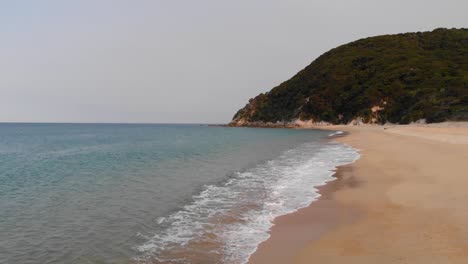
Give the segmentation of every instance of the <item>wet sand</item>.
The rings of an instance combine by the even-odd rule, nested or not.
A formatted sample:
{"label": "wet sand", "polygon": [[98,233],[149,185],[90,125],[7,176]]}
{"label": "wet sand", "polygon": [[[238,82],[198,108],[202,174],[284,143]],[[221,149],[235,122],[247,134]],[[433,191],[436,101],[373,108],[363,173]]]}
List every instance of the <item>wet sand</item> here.
{"label": "wet sand", "polygon": [[351,134],[336,140],[350,145],[361,150],[361,158],[355,163],[338,168],[337,180],[319,188],[323,196],[317,201],[295,213],[277,218],[269,239],[260,245],[257,251],[250,258],[250,263],[407,263],[468,263],[468,123],[453,123],[430,126],[395,126],[379,127],[365,126],[359,127],[341,126],[328,128],[348,131]]}

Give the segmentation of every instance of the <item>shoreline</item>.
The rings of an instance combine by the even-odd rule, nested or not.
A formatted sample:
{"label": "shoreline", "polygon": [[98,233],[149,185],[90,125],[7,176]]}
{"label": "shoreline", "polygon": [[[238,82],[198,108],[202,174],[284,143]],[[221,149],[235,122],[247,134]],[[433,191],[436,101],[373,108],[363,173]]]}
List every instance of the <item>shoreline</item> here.
{"label": "shoreline", "polygon": [[[269,238],[258,245],[257,249],[249,258],[247,263],[252,264],[275,263],[288,263],[295,253],[296,249],[311,240],[317,239],[323,234],[329,230],[341,224],[355,221],[362,213],[359,208],[346,208],[333,200],[334,193],[339,190],[349,188],[355,188],[359,183],[352,171],[353,169],[352,164],[361,158],[360,153],[359,157],[353,162],[343,165],[338,165],[331,176],[333,179],[320,185],[312,186],[320,196],[316,200],[312,201],[309,205],[294,212],[279,216],[274,219]],[[338,142],[347,146],[347,144],[337,141],[341,138],[344,138],[350,135],[350,132],[335,128],[329,127],[299,128],[295,127],[294,129],[316,129],[336,132],[329,136],[326,140]],[[277,243],[270,238],[274,237],[281,237],[281,243]],[[309,229],[314,228],[305,234],[302,229]],[[315,211],[313,216],[307,212],[311,210]],[[273,127],[260,127],[263,128],[275,128]],[[354,148],[358,153],[359,149]]]}
{"label": "shoreline", "polygon": [[[468,171],[468,167],[462,160],[468,160],[468,126],[466,122],[434,125],[384,126],[338,126],[314,127],[318,129],[349,131],[349,134],[332,139],[361,150],[361,156],[356,162],[339,167],[334,175],[337,179],[317,188],[322,196],[307,207],[293,213],[278,217],[274,221],[274,225],[270,231],[270,238],[258,246],[257,251],[251,255],[248,263],[373,263],[377,262],[390,263],[436,263],[468,263],[468,228],[461,224],[468,222],[468,213],[461,213],[465,203],[463,186],[468,183],[468,177],[463,178],[464,171]],[[449,195],[443,190],[449,186],[452,191]],[[450,178],[444,175],[449,172]]]}
{"label": "shoreline", "polygon": [[[277,217],[273,222],[274,225],[270,231],[271,237],[259,245],[256,251],[250,257],[248,263],[260,264],[263,263],[287,263],[294,255],[297,249],[307,242],[318,238],[329,230],[341,224],[355,221],[363,213],[357,208],[345,208],[332,199],[334,193],[339,190],[345,188],[353,188],[360,183],[353,177],[351,164],[338,166],[333,175],[333,180],[329,181],[322,185],[314,187],[321,196],[316,200],[311,202],[308,206],[291,213]],[[282,243],[278,244],[270,238],[273,237],[281,237]],[[315,215],[308,214],[309,209],[315,211]],[[309,229],[307,233],[303,233],[304,229]]]}
{"label": "shoreline", "polygon": [[[185,260],[191,263],[232,263],[246,263],[248,259],[257,249],[258,245],[269,237],[269,231],[275,218],[294,212],[308,206],[323,195],[324,191],[315,190],[310,192],[309,186],[324,186],[317,189],[328,188],[327,183],[336,180],[336,169],[339,165],[350,164],[359,158],[358,151],[348,146],[331,142],[333,138],[343,136],[345,132],[336,133],[310,130],[306,133],[290,132],[304,135],[300,143],[281,151],[278,156],[265,162],[259,163],[244,171],[238,173],[222,184],[209,187],[196,196],[193,202],[188,205],[196,210],[188,213],[194,213],[206,211],[211,202],[217,200],[230,202],[227,204],[217,203],[222,207],[201,222],[202,227],[195,236],[186,243],[175,243],[166,247],[142,257],[142,261],[146,260],[150,263],[171,263],[176,260]],[[250,193],[255,194],[258,199],[246,199]],[[174,219],[182,218],[179,214]],[[199,197],[206,197],[206,199],[196,199]],[[195,204],[208,206],[191,206]],[[307,155],[314,152],[316,155]],[[155,243],[151,241],[147,244]]]}

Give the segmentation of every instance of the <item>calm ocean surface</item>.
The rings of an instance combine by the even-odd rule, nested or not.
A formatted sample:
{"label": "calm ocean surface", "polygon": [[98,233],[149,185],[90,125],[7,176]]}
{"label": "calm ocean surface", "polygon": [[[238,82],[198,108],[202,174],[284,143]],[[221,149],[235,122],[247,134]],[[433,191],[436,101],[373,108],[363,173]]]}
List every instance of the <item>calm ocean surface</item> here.
{"label": "calm ocean surface", "polygon": [[273,218],[305,206],[318,197],[313,187],[331,179],[331,170],[338,165],[351,162],[359,155],[351,148],[325,140],[332,132],[309,130],[233,128],[192,125],[88,124],[0,124],[0,263],[164,263],[172,259],[184,263],[244,263],[260,242],[266,239]]}

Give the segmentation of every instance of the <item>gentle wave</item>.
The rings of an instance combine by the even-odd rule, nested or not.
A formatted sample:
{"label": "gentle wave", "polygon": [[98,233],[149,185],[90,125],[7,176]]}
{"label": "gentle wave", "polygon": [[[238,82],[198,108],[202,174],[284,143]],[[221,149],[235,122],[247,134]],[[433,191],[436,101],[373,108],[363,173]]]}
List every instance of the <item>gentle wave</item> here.
{"label": "gentle wave", "polygon": [[345,133],[342,131],[337,131],[335,132],[334,132],[328,135],[328,137],[331,137]]}
{"label": "gentle wave", "polygon": [[[142,245],[135,248],[143,254],[135,260],[145,263],[152,259],[163,262],[176,259],[182,262],[191,262],[190,258],[197,252],[203,251],[206,259],[217,259],[224,263],[246,263],[259,244],[267,239],[274,219],[279,216],[290,213],[307,206],[320,196],[314,186],[319,186],[333,179],[333,171],[337,166],[346,164],[355,161],[359,156],[356,150],[346,145],[330,142],[312,142],[303,144],[296,148],[285,152],[279,157],[243,172],[238,172],[224,184],[207,186],[201,193],[193,197],[193,202],[185,206],[180,210],[167,217],[158,219],[158,223],[163,229]],[[203,248],[197,251],[196,247]]]}

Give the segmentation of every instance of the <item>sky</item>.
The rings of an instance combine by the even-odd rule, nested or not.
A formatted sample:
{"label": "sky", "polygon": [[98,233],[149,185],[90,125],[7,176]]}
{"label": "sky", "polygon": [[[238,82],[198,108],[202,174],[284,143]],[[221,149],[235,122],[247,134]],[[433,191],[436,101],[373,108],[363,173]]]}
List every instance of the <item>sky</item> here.
{"label": "sky", "polygon": [[468,27],[468,1],[464,0],[288,0],[185,1],[175,0],[83,0],[77,1],[25,0],[21,1],[0,1],[0,122],[71,122],[156,123],[226,123],[249,99],[278,85],[291,77],[323,53],[335,47],[361,38],[378,35],[431,30],[441,27]]}

